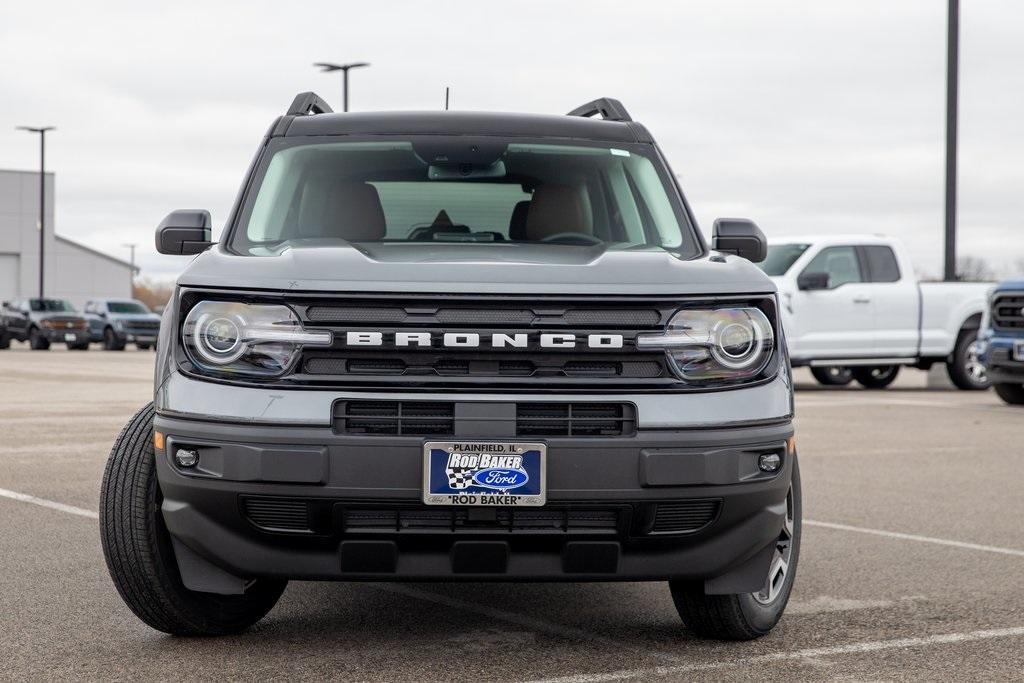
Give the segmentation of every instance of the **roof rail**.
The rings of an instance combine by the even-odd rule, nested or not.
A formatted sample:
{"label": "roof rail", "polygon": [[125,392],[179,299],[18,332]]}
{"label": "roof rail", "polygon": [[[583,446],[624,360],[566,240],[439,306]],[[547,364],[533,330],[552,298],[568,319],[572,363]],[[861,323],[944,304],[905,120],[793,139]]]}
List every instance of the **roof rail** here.
{"label": "roof rail", "polygon": [[334,112],[328,103],[320,97],[314,92],[304,92],[298,94],[290,105],[286,114],[290,116],[309,115],[313,115]]}
{"label": "roof rail", "polygon": [[604,120],[628,122],[633,120],[625,108],[619,100],[611,98],[599,98],[599,99],[589,102],[574,109],[568,113],[569,116],[590,117],[600,114]]}

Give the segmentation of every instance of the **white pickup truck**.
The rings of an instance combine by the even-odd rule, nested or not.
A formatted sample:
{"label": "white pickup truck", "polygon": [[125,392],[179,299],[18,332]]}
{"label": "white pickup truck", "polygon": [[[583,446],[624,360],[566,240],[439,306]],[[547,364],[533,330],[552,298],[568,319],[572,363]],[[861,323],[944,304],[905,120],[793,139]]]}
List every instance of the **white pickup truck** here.
{"label": "white pickup truck", "polygon": [[905,249],[897,239],[876,235],[778,237],[770,240],[767,259],[759,265],[776,282],[780,297],[783,325],[793,366],[809,366],[816,380],[825,385],[843,385],[855,380],[867,388],[884,388],[893,382],[902,365],[926,369],[937,362],[945,363],[950,379],[958,388],[972,390],[988,388],[983,365],[978,361],[975,342],[991,284],[958,282],[919,283]]}

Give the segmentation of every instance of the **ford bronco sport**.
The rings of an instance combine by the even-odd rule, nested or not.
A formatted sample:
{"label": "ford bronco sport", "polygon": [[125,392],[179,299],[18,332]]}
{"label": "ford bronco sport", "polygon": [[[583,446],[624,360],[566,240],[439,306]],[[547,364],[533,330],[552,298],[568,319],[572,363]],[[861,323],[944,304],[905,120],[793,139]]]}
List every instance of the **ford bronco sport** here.
{"label": "ford bronco sport", "polygon": [[749,220],[719,219],[709,250],[658,146],[616,99],[595,100],[563,117],[459,112],[335,114],[313,93],[304,93],[274,122],[260,147],[218,244],[212,244],[210,213],[192,210],[171,212],[156,232],[161,254],[198,254],[180,277],[160,329],[153,400],[125,426],[110,454],[101,495],[102,544],[111,575],[124,601],[148,625],[171,634],[223,634],[243,630],[269,612],[290,580],[574,581],[668,581],[681,619],[699,636],[752,639],[774,628],[793,586],[801,533],[801,495],[792,421],[792,387],[773,283],[754,265],[767,251],[764,235]]}

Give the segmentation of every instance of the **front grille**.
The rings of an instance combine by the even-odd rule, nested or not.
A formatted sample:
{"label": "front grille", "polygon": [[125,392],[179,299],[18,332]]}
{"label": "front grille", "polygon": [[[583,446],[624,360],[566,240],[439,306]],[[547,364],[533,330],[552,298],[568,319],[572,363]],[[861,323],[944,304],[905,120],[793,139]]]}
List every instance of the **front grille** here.
{"label": "front grille", "polygon": [[336,431],[352,435],[399,436],[446,436],[454,434],[454,404],[449,402],[373,401],[365,400],[339,401],[334,404],[334,426]]}
{"label": "front grille", "polygon": [[367,375],[404,376],[413,380],[424,377],[509,378],[517,377],[649,379],[658,378],[668,374],[662,355],[656,359],[644,361],[623,360],[621,356],[590,360],[579,360],[534,353],[512,358],[490,355],[474,354],[473,358],[432,354],[396,352],[390,356],[341,358],[319,352],[311,352],[304,365],[305,372],[310,375],[350,376]]}
{"label": "front grille", "polygon": [[629,404],[611,403],[519,403],[516,407],[516,437],[583,436],[620,436],[635,433],[635,416],[633,406]]}
{"label": "front grille", "polygon": [[343,507],[342,530],[346,533],[371,533],[490,531],[553,533],[617,533],[620,522],[620,509],[576,509],[549,507],[536,509],[496,508],[455,509],[418,507],[413,508],[363,507]]}
{"label": "front grille", "polygon": [[547,327],[652,327],[660,324],[665,316],[658,308],[616,309],[546,306],[512,308],[502,307],[478,307],[474,306],[448,307],[442,304],[435,306],[426,303],[422,305],[382,305],[340,306],[320,305],[310,306],[306,311],[306,320],[317,323],[410,323],[461,326],[481,325],[520,326],[541,325]]}
{"label": "front grille", "polygon": [[152,332],[158,330],[160,325],[159,321],[130,321],[125,323],[125,327],[129,330],[143,332]]}
{"label": "front grille", "polygon": [[[556,402],[516,403],[514,424],[499,411],[489,418],[496,422],[507,421],[508,436],[520,438],[553,437],[608,437],[632,435],[636,429],[635,407],[628,403]],[[409,436],[440,437],[456,435],[457,420],[454,402],[436,401],[404,401],[346,400],[335,402],[333,410],[333,426],[337,433],[362,436]],[[467,419],[480,420],[479,415]]]}
{"label": "front grille", "polygon": [[299,499],[271,498],[254,498],[244,499],[244,511],[249,520],[258,527],[267,531],[275,531],[308,533],[312,531],[310,521],[309,506],[306,501]]}
{"label": "front grille", "polygon": [[1020,294],[1000,294],[995,297],[992,308],[992,319],[995,327],[1006,329],[1024,329],[1024,293]]}
{"label": "front grille", "polygon": [[718,499],[699,499],[657,504],[653,526],[652,533],[687,533],[696,531],[710,524],[717,516],[720,503]]}

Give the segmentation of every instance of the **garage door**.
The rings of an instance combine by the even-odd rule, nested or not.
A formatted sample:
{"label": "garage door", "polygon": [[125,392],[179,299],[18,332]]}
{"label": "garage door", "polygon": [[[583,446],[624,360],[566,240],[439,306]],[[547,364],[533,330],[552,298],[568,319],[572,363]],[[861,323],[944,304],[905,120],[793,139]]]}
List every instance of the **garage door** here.
{"label": "garage door", "polygon": [[19,265],[19,256],[15,254],[0,254],[0,301],[6,301],[17,297],[18,293]]}

